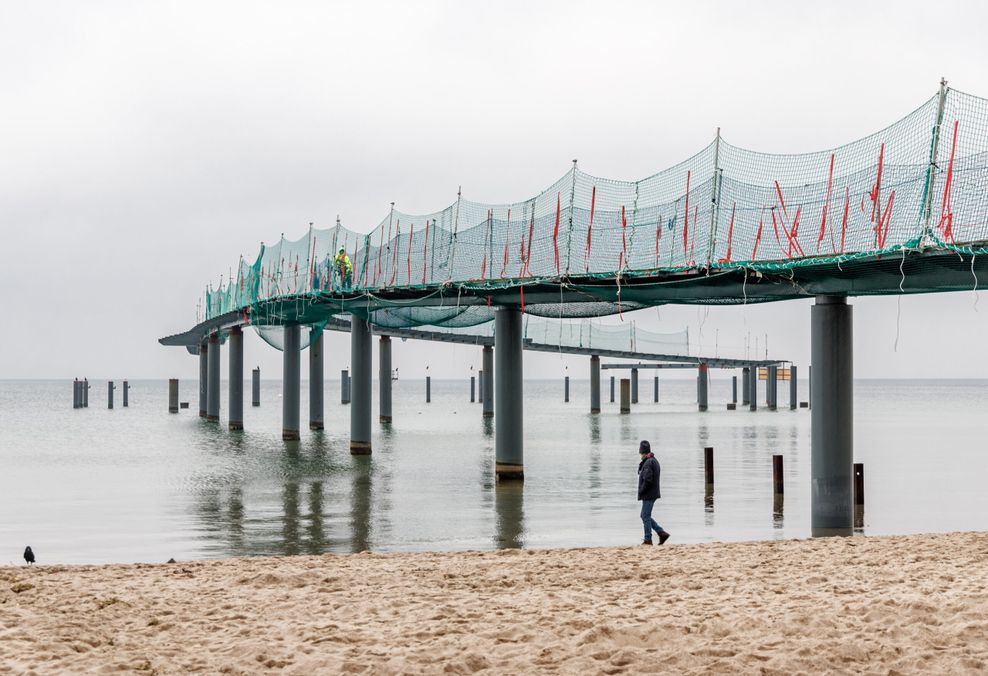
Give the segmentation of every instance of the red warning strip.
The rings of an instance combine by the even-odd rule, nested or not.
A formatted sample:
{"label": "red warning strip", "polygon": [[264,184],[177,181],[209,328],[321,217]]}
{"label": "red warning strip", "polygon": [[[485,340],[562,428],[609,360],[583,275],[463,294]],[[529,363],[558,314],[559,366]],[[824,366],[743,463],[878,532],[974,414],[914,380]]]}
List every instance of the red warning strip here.
{"label": "red warning strip", "polygon": [[955,120],[954,125],[950,159],[949,161],[942,202],[941,215],[938,228],[943,234],[946,241],[955,242],[952,227],[953,216],[952,207],[952,189],[953,167],[955,155],[958,132],[958,120]]}
{"label": "red warning strip", "polygon": [[685,199],[684,224],[683,225],[683,244],[684,260],[687,256],[689,220],[689,199],[690,179],[691,173],[688,169],[687,175]]}
{"label": "red warning strip", "polygon": [[752,254],[751,259],[753,261],[757,260],[757,255],[758,247],[762,237],[763,228],[764,220],[764,207],[763,207],[759,222],[758,230],[756,236]]}
{"label": "red warning strip", "polygon": [[558,237],[561,215],[561,193],[557,192],[557,207],[555,221],[555,225],[553,233],[553,243],[556,269],[557,271],[557,275],[560,274],[560,259],[558,245]]}
{"label": "red warning strip", "polygon": [[884,213],[880,213],[879,221],[876,227],[876,237],[879,249],[885,248],[887,237],[895,194],[895,190],[891,190]]}
{"label": "red warning strip", "polygon": [[503,263],[502,269],[500,275],[502,279],[504,278],[508,261],[509,255],[510,222],[510,217],[511,211],[509,207],[507,211],[507,216],[505,230],[505,241]]}
{"label": "red warning strip", "polygon": [[393,286],[396,277],[397,269],[397,263],[400,250],[400,222],[396,224],[395,247],[391,263],[391,275],[388,286]]}
{"label": "red warning strip", "polygon": [[822,209],[821,223],[819,233],[817,245],[817,251],[819,251],[820,245],[824,238],[826,230],[828,211],[830,202],[835,156],[833,152],[831,155],[828,175],[826,197]]}
{"label": "red warning strip", "polygon": [[592,230],[595,211],[595,200],[596,186],[594,185],[592,189],[589,221],[586,246],[585,259],[585,271],[589,273],[589,262],[591,253],[592,237]]}
{"label": "red warning strip", "polygon": [[842,220],[840,253],[844,253],[845,247],[846,236],[849,214],[849,188],[845,186],[845,202]]}
{"label": "red warning strip", "polygon": [[870,198],[872,202],[871,221],[873,224],[876,219],[876,210],[880,211],[877,216],[881,217],[879,203],[880,187],[883,169],[884,147],[885,143],[881,143],[877,170],[876,181],[870,193]]}

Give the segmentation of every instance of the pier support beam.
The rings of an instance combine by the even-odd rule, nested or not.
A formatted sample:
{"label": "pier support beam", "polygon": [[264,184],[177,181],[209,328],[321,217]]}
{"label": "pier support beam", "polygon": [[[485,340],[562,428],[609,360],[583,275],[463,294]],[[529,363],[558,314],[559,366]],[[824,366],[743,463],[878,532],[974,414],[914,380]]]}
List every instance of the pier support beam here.
{"label": "pier support beam", "polygon": [[208,361],[207,398],[207,422],[219,422],[220,398],[220,361],[221,357],[219,337],[216,332],[209,336]]}
{"label": "pier support beam", "polygon": [[351,383],[348,369],[341,369],[341,404],[345,405],[350,404],[351,398],[351,393],[350,391]]}
{"label": "pier support beam", "polygon": [[483,404],[484,396],[484,373],[483,369],[478,371],[478,401]]}
{"label": "pier support beam", "polygon": [[622,378],[620,382],[620,413],[625,414],[629,414],[631,410],[631,383],[630,379],[624,379]]}
{"label": "pier support beam", "polygon": [[260,371],[259,367],[252,370],[252,407],[260,407]]}
{"label": "pier support beam", "polygon": [[653,399],[654,403],[659,403],[659,378],[657,374],[654,378]]}
{"label": "pier support beam", "polygon": [[230,330],[229,341],[229,361],[228,380],[229,406],[228,425],[230,430],[243,430],[243,335],[241,327],[234,327]]}
{"label": "pier support beam", "polygon": [[610,378],[610,402],[613,403],[615,402],[615,376],[612,375]]}
{"label": "pier support beam", "polygon": [[169,413],[178,413],[179,409],[179,380],[175,378],[171,378],[169,381],[169,392],[168,409]]}
{"label": "pier support beam", "polygon": [[[495,348],[497,352],[494,375],[496,415],[497,424],[495,430],[496,465],[495,469],[498,480],[524,479],[523,392],[523,342],[522,315],[519,309],[507,308],[498,308],[495,313]],[[486,362],[487,356],[485,345],[485,373],[490,373]],[[485,386],[489,386],[491,378],[485,378]],[[489,400],[485,395],[485,408]]]}
{"label": "pier support beam", "polygon": [[481,399],[483,406],[483,417],[493,417],[495,413],[495,386],[498,376],[495,372],[494,359],[494,348],[486,344],[483,348],[482,358],[481,387]]}
{"label": "pier support beam", "polygon": [[745,406],[749,404],[750,392],[751,388],[750,383],[751,372],[749,367],[744,367],[742,370],[742,389],[741,393],[742,399],[742,406]]}
{"label": "pier support beam", "polygon": [[748,402],[750,411],[757,411],[757,394],[758,372],[758,366],[752,366],[749,370],[749,381]]}
{"label": "pier support beam", "polygon": [[298,440],[300,436],[300,372],[301,350],[301,327],[297,324],[284,326],[283,355],[283,440]]}
{"label": "pier support beam", "polygon": [[380,336],[379,341],[379,421],[383,423],[392,423],[392,348],[390,336]]}
{"label": "pier support beam", "polygon": [[351,455],[371,454],[372,376],[372,338],[368,321],[351,316],[351,362],[352,366],[351,387],[351,434],[350,445]]}
{"label": "pier support beam", "polygon": [[631,404],[637,404],[639,400],[638,393],[638,381],[639,383],[638,374],[638,368],[631,368]]}
{"label": "pier support beam", "polygon": [[789,400],[790,398],[789,406],[790,410],[796,410],[798,405],[798,392],[797,369],[796,365],[790,365],[789,374],[790,374],[789,387]]}
{"label": "pier support beam", "polygon": [[811,399],[816,405],[811,411],[811,474],[812,480],[811,503],[811,527],[813,535],[851,534],[853,525],[852,492],[853,432],[853,338],[852,309],[844,297],[818,296],[811,312],[811,347],[812,363],[820,367],[811,384]]}
{"label": "pier support beam", "polygon": [[705,364],[700,364],[698,368],[698,410],[702,412],[708,410],[708,366]]}
{"label": "pier support beam", "polygon": [[200,343],[199,358],[199,417],[206,418],[207,414],[208,371],[208,340]]}
{"label": "pier support beam", "polygon": [[590,364],[590,413],[600,413],[600,375],[601,371],[600,366],[600,357],[592,354]]}
{"label": "pier support beam", "polygon": [[736,405],[738,397],[738,383],[736,374],[732,378],[732,403]]}
{"label": "pier support beam", "polygon": [[777,365],[772,365],[768,367],[767,386],[767,401],[769,410],[775,411],[778,407],[778,369]]}
{"label": "pier support beam", "polygon": [[318,336],[312,338],[311,334],[317,330],[310,327],[309,364],[309,430],[324,430],[324,331],[319,331]]}

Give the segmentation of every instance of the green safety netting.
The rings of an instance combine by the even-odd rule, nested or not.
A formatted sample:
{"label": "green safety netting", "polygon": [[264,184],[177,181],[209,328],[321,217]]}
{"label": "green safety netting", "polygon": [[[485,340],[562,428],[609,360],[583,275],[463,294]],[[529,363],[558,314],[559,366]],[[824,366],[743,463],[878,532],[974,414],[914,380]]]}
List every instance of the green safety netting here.
{"label": "green safety netting", "polygon": [[[241,261],[235,277],[205,291],[203,320],[237,310],[252,324],[275,325],[290,321],[314,322],[335,314],[358,311],[346,306],[354,297],[366,300],[359,313],[381,327],[467,327],[492,320],[493,310],[476,299],[513,289],[526,313],[554,318],[599,316],[669,302],[756,302],[792,296],[792,286],[812,292],[819,282],[844,274],[849,294],[938,290],[937,271],[951,270],[952,262],[919,265],[907,255],[943,251],[976,257],[986,251],[988,229],[988,100],[943,87],[940,92],[904,118],[876,133],[834,149],[804,154],[769,154],[738,148],[719,137],[693,157],[645,179],[627,182],[595,177],[574,167],[542,193],[513,204],[483,204],[461,197],[440,212],[416,216],[394,209],[369,233],[358,233],[339,224],[327,229],[312,228],[300,238],[262,247],[254,262]],[[351,286],[343,288],[332,259],[342,247],[353,265]],[[523,297],[534,288],[559,287],[560,303]]]}

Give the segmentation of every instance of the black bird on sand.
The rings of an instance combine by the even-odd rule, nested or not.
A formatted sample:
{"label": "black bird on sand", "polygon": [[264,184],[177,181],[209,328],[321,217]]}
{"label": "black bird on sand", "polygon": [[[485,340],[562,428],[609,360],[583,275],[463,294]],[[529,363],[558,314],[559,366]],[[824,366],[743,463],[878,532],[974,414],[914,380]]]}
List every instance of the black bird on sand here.
{"label": "black bird on sand", "polygon": [[30,546],[27,546],[24,552],[23,556],[28,565],[35,563],[35,556]]}

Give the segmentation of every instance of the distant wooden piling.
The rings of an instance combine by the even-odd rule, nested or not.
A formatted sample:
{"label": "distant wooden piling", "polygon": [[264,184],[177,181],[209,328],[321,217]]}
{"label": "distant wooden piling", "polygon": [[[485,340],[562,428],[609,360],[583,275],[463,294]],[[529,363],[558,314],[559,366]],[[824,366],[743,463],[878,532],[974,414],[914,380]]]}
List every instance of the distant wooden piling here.
{"label": "distant wooden piling", "polygon": [[169,413],[177,413],[179,410],[179,381],[176,377],[169,379],[169,390],[168,409]]}
{"label": "distant wooden piling", "polygon": [[864,468],[863,463],[853,463],[853,474],[854,480],[853,487],[854,505],[865,505],[864,474]]}
{"label": "distant wooden piling", "polygon": [[779,454],[772,455],[773,477],[773,488],[774,494],[779,495],[784,493],[783,457],[783,456]]}
{"label": "distant wooden piling", "polygon": [[714,483],[714,451],[713,447],[704,447],[704,467],[705,481],[706,485],[712,487]]}
{"label": "distant wooden piling", "polygon": [[620,382],[620,413],[625,414],[631,412],[631,380],[622,378]]}

